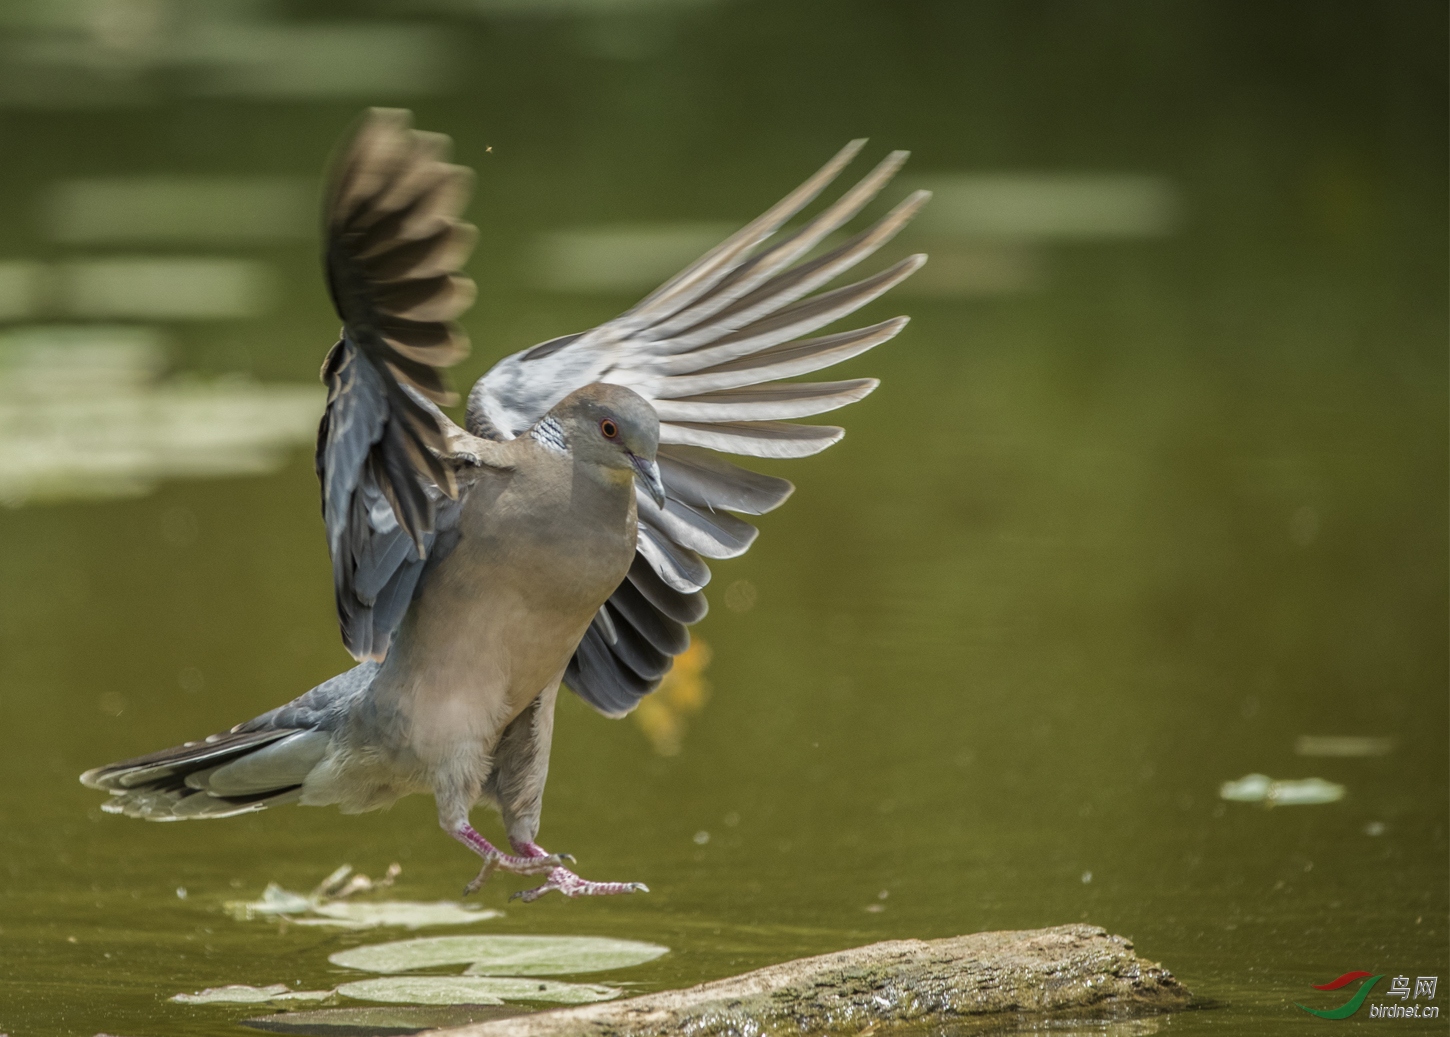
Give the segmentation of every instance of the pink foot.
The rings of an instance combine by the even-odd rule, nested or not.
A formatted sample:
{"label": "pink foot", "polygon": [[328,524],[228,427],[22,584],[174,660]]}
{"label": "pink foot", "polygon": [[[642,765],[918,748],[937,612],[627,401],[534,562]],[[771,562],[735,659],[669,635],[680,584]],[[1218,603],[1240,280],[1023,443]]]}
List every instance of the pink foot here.
{"label": "pink foot", "polygon": [[648,887],[640,882],[594,882],[584,880],[564,867],[556,867],[550,872],[547,880],[541,886],[513,893],[509,899],[520,899],[526,902],[532,902],[552,891],[557,891],[567,897],[611,895],[648,891]]}
{"label": "pink foot", "polygon": [[478,854],[485,861],[478,875],[465,886],[464,895],[472,894],[482,887],[495,870],[530,875],[544,874],[560,868],[563,863],[575,861],[571,854],[548,854],[534,844],[525,844],[532,852],[526,852],[518,856],[506,854],[495,847],[465,822],[461,826],[449,830],[451,835]]}
{"label": "pink foot", "polygon": [[[531,902],[552,891],[558,891],[567,897],[609,895],[650,891],[643,883],[595,882],[584,880],[564,867],[555,865],[549,872],[548,879],[541,886],[512,894],[510,900],[516,899]],[[549,859],[545,850],[531,842],[513,842],[513,848],[522,856],[538,860]]]}

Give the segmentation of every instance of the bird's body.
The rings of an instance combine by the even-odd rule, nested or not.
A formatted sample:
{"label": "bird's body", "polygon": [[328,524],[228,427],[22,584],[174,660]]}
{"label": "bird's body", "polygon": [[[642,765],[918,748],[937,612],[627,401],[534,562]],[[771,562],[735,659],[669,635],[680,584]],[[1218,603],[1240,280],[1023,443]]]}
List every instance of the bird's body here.
{"label": "bird's body", "polygon": [[[337,739],[336,762],[303,785],[303,804],[337,804],[350,811],[372,809],[404,794],[427,791],[438,795],[441,820],[463,821],[489,777],[503,732],[542,696],[553,697],[570,656],[600,607],[626,576],[634,553],[635,503],[631,480],[604,482],[576,469],[575,459],[528,436],[506,443],[507,469],[479,467],[461,485],[458,542],[433,570],[400,627],[388,655],[368,685],[366,704]],[[355,791],[360,784],[376,786],[374,795],[359,799]],[[354,767],[381,778],[360,782]]]}
{"label": "bird's body", "polygon": [[[455,271],[472,243],[471,230],[457,221],[466,174],[441,162],[439,139],[407,129],[405,113],[373,112],[338,165],[329,202],[328,281],[346,327],[322,370],[331,392],[319,435],[318,462],[344,642],[361,663],[287,704],[217,736],[86,772],[81,781],[113,793],[107,811],[156,820],[227,816],[289,801],[366,812],[418,792],[434,796],[441,826],[485,860],[473,890],[496,868],[549,878],[524,896],[620,893],[644,888],[636,883],[586,883],[536,844],[557,696],[562,682],[608,716],[621,716],[654,688],[689,641],[686,627],[703,616],[706,557],[731,557],[747,549],[756,531],[727,512],[761,513],[785,500],[790,484],[720,462],[699,446],[763,456],[798,456],[828,447],[840,430],[771,420],[820,412],[864,396],[875,382],[761,384],[854,355],[895,335],[905,320],[818,339],[797,339],[882,293],[921,264],[916,257],[855,285],[791,303],[889,239],[925,199],[916,195],[866,233],[806,264],[790,265],[867,202],[905,155],[896,152],[853,191],[782,244],[751,252],[829,181],[860,145],[855,143],[793,195],[614,323],[512,356],[484,377],[470,394],[467,432],[433,406],[449,398],[435,371],[462,356],[461,332],[448,321],[472,300],[472,284]],[[501,853],[470,826],[469,811],[482,800],[500,811],[514,854]]]}

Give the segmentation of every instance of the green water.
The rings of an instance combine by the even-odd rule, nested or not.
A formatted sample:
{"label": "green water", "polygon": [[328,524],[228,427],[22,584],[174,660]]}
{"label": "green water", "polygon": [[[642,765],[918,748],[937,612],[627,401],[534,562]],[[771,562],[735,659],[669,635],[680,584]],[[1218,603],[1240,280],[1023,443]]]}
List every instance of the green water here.
{"label": "green water", "polygon": [[[546,293],[530,281],[530,243],[542,232],[605,223],[748,220],[853,136],[912,150],[917,174],[1054,172],[1144,174],[1171,186],[1179,216],[1159,234],[1014,243],[1033,273],[1001,289],[891,296],[861,316],[914,315],[902,337],[840,370],[881,377],[882,389],[844,414],[846,441],[818,458],[770,466],[799,486],[746,557],[716,565],[712,613],[696,630],[711,648],[710,697],[673,756],[659,756],[636,723],[605,721],[569,695],[562,698],[541,841],[576,855],[585,877],[648,882],[648,896],[505,905],[522,880],[496,879],[480,900],[508,914],[475,932],[603,934],[664,943],[673,954],[602,980],[663,989],[874,940],[1090,921],[1127,936],[1215,1007],[1163,1021],[1162,1033],[1271,1034],[1334,1028],[1292,1007],[1342,1002],[1309,988],[1347,971],[1440,976],[1438,1005],[1450,980],[1447,716],[1446,16],[1442,4],[705,4],[529,13],[528,5],[419,5],[233,4],[238,19],[438,27],[454,58],[440,86],[330,97],[226,93],[191,68],[144,64],[129,36],[131,73],[69,105],[0,107],[2,260],[36,261],[151,251],[242,256],[277,272],[279,301],[253,319],[166,323],[178,371],[309,381],[335,331],[307,238],[228,246],[69,246],[43,232],[36,202],[55,180],[128,174],[316,176],[333,141],[363,103],[407,103],[479,170],[474,355],[456,374],[463,385],[508,351],[609,318],[639,295]],[[217,822],[151,825],[103,815],[80,770],[222,729],[299,693],[349,664],[338,640],[311,463],[302,447],[273,475],[167,482],[140,498],[34,503],[0,512],[0,1032],[30,1034],[225,1035],[258,1009],[167,1004],[171,994],[230,983],[326,988],[342,980],[328,953],[402,932],[341,933],[230,919],[221,905],[273,882],[305,890],[343,861],[374,875],[400,861],[399,898],[455,899],[476,862],[438,831],[429,800],[362,817],[293,808]],[[1341,802],[1270,809],[1218,799],[1219,784],[1253,772],[1344,784]],[[1296,756],[1302,734],[1390,737],[1387,755],[1350,758]],[[9,44],[41,38],[40,16],[5,15]],[[754,586],[753,608],[727,609],[722,591],[741,580]]]}

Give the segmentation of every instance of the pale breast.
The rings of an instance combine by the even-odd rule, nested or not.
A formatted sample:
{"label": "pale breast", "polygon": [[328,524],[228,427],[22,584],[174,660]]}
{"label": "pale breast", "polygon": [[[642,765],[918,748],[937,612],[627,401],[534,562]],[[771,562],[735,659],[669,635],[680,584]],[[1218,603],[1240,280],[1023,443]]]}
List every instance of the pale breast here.
{"label": "pale breast", "polygon": [[410,610],[374,685],[374,696],[397,715],[396,736],[425,766],[457,754],[462,744],[491,748],[504,727],[560,674],[598,609],[626,576],[634,554],[636,521],[632,481],[604,481],[591,472],[577,470],[567,455],[538,457],[510,472],[482,471],[464,499],[460,539],[449,555],[432,571]]}

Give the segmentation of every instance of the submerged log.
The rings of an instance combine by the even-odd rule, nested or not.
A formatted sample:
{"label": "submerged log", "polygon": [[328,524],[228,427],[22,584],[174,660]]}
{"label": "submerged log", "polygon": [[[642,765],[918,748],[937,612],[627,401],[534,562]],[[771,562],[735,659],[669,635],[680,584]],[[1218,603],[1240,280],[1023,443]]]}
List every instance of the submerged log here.
{"label": "submerged log", "polygon": [[1186,1008],[1191,995],[1163,966],[1137,957],[1130,941],[1094,926],[1078,924],[1036,930],[993,932],[930,941],[897,940],[784,963],[686,989],[656,993],[615,1002],[555,1010],[431,1032],[436,1037],[658,1037],[681,1033],[697,1037],[757,1037],[770,1033],[814,1034],[830,1031],[858,1032],[872,1026],[958,1022],[989,1015],[1065,1013],[1122,1017]]}

